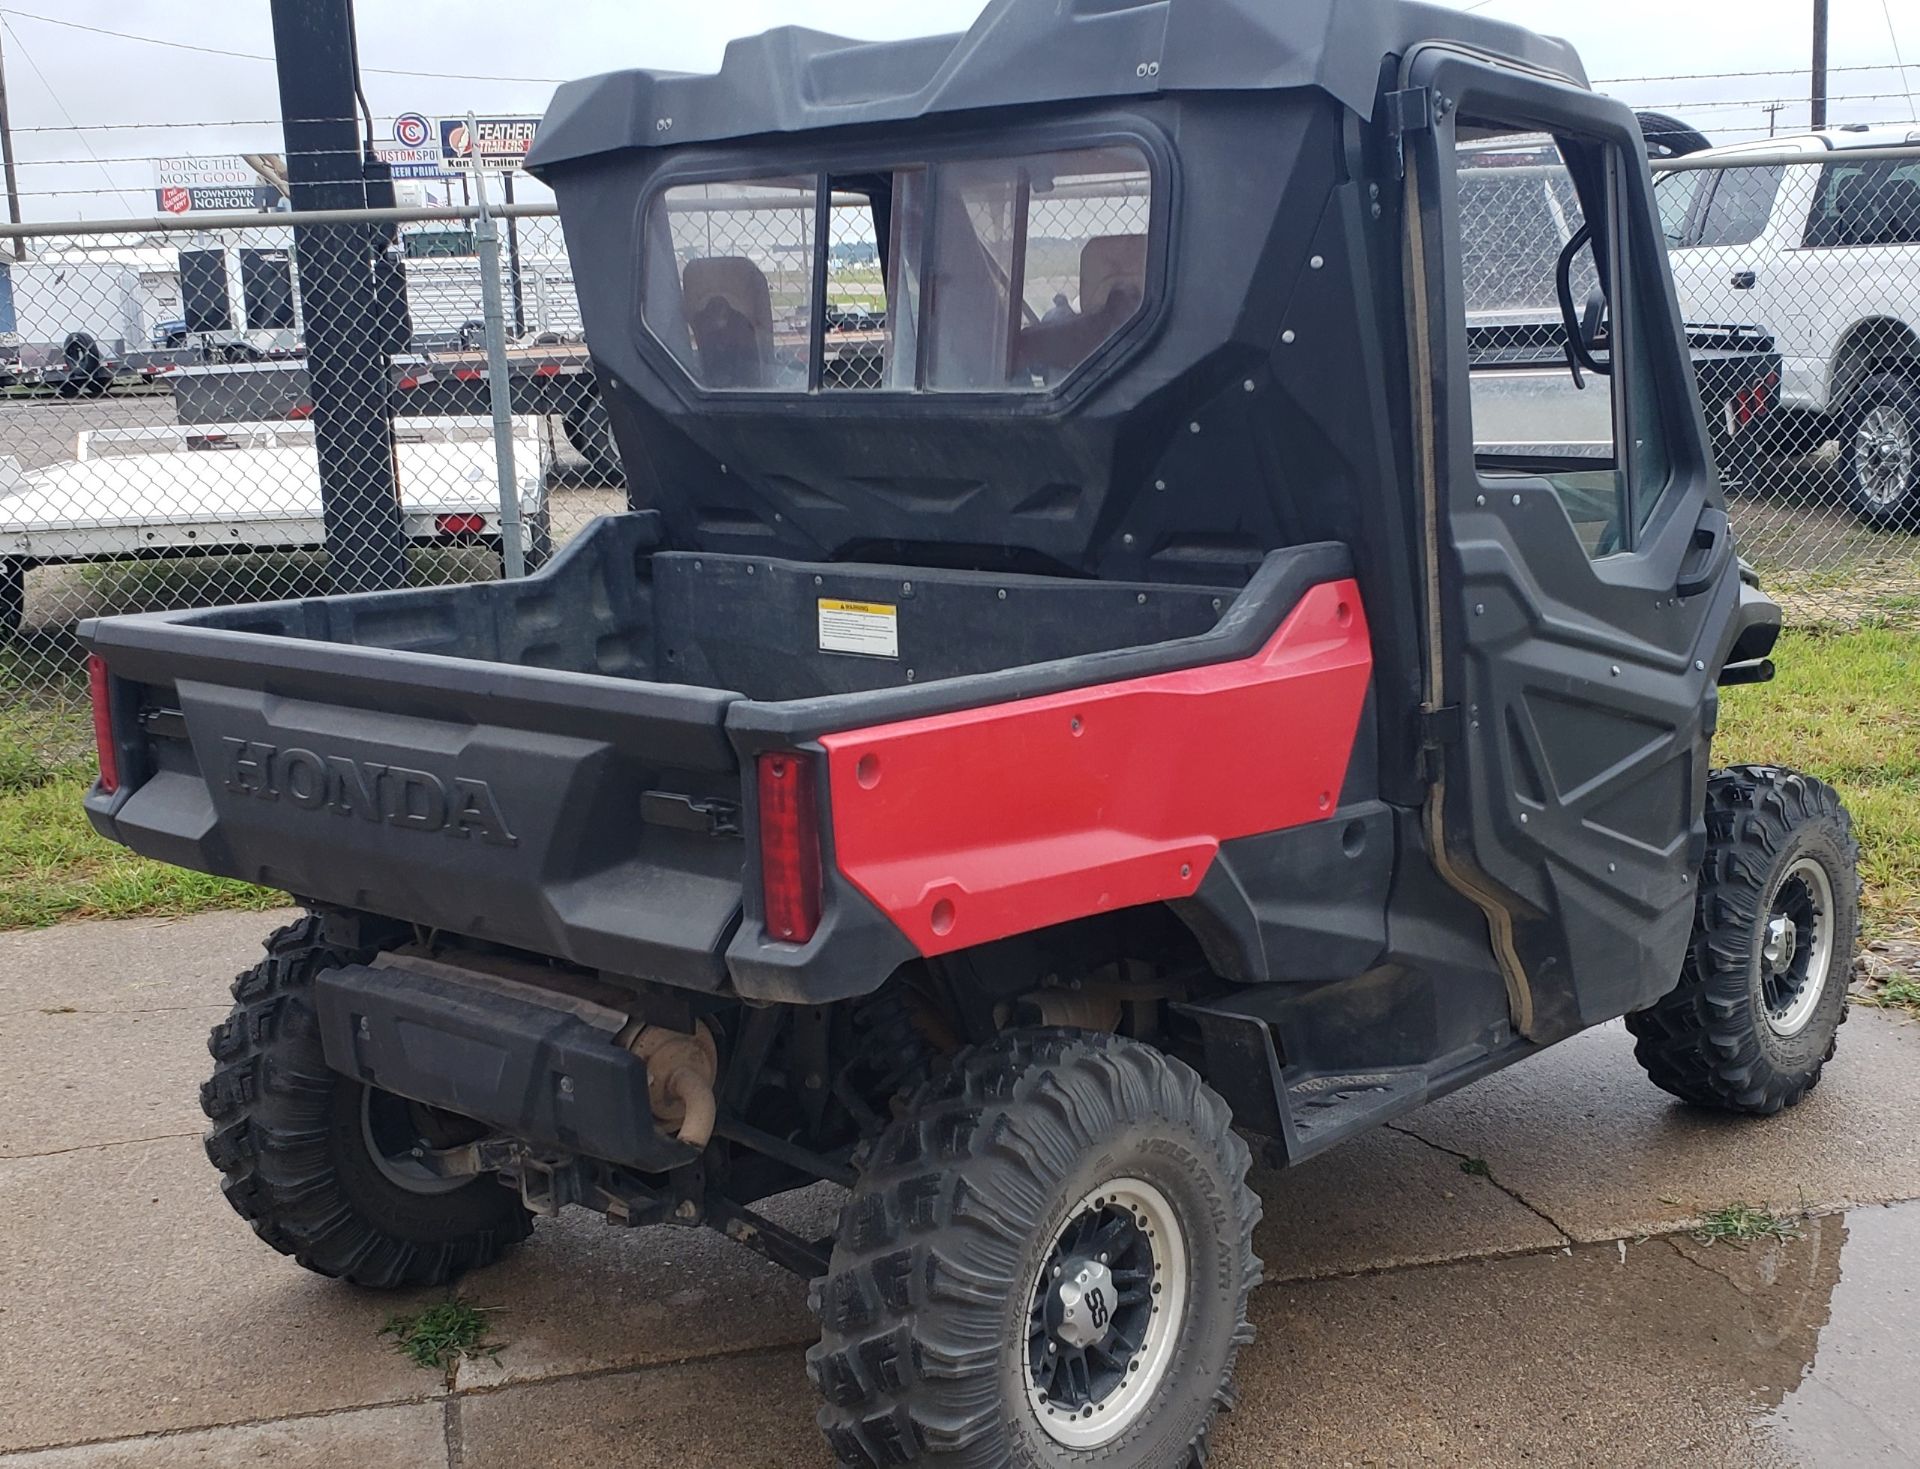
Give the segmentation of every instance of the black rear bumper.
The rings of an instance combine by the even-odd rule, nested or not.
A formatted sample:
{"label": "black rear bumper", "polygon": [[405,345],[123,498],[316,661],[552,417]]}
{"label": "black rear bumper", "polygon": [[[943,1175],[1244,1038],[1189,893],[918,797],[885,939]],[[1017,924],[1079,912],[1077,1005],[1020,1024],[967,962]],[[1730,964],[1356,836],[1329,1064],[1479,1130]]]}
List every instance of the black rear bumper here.
{"label": "black rear bumper", "polygon": [[647,1066],[616,1040],[625,1017],[596,1005],[487,976],[447,975],[436,966],[399,961],[328,969],[313,984],[326,1062],[334,1071],[407,1098],[473,1118],[521,1140],[575,1156],[595,1159],[657,1173],[694,1161],[698,1151],[656,1131],[649,1102]]}

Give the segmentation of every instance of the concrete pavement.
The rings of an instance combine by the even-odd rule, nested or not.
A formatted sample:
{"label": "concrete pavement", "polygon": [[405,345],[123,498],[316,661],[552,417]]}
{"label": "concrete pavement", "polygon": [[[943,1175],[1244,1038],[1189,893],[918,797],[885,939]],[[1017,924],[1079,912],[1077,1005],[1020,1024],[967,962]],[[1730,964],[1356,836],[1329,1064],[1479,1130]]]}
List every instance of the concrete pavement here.
{"label": "concrete pavement", "polygon": [[[1676,1106],[1645,1082],[1618,1027],[1592,1033],[1258,1187],[1267,1205],[1259,1242],[1270,1282],[1254,1298],[1260,1340],[1242,1357],[1240,1407],[1223,1422],[1215,1464],[1893,1464],[1920,1435],[1920,1345],[1913,1330],[1920,1206],[1876,1206],[1920,1197],[1920,1025],[1856,1008],[1826,1081],[1798,1110],[1764,1123],[1706,1117]],[[258,1243],[224,1203],[198,1143],[205,1035],[274,915],[224,914],[170,923],[76,924],[0,938],[0,1428],[0,1469],[341,1464],[377,1468],[624,1465],[825,1467],[800,1354],[812,1334],[800,1284],[710,1232],[614,1230],[583,1214],[541,1224],[529,1245],[464,1284],[464,1295],[496,1312],[500,1357],[463,1366],[453,1387],[403,1361],[377,1332],[390,1313],[433,1299],[365,1295],[312,1277]],[[1745,1249],[1705,1248],[1671,1232],[1736,1199],[1816,1213],[1799,1240]],[[837,1203],[825,1187],[783,1198],[768,1210],[795,1228],[823,1231]]]}

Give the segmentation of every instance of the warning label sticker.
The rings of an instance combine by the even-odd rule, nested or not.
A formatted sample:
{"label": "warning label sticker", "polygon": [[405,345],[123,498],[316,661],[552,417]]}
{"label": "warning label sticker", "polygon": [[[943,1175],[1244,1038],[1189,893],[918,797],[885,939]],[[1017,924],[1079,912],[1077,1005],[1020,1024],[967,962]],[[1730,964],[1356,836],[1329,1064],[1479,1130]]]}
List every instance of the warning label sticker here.
{"label": "warning label sticker", "polygon": [[897,609],[896,605],[820,598],[818,602],[818,645],[821,650],[887,658],[899,658]]}

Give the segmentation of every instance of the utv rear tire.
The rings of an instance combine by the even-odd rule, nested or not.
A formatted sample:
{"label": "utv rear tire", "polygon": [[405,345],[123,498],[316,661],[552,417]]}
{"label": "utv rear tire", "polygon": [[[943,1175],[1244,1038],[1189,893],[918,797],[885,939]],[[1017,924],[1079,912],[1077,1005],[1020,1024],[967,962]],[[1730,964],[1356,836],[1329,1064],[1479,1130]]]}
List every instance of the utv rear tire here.
{"label": "utv rear tire", "polygon": [[490,1262],[531,1232],[531,1219],[518,1197],[489,1176],[452,1187],[446,1181],[396,1182],[394,1164],[375,1155],[375,1117],[408,1104],[327,1069],[309,993],[315,975],[326,968],[369,960],[374,954],[328,943],[320,919],[308,916],[269,937],[266,959],[233,982],[234,1010],[208,1039],[216,1070],[202,1089],[202,1106],[212,1125],[204,1140],[208,1157],[222,1174],[224,1196],[263,1241],[319,1274],[377,1288],[435,1286]]}
{"label": "utv rear tire", "polygon": [[[1116,1469],[1179,1469],[1204,1459],[1206,1434],[1219,1407],[1229,1402],[1234,1358],[1252,1335],[1246,1305],[1261,1272],[1251,1244],[1261,1205],[1244,1181],[1251,1159],[1225,1104],[1190,1068],[1132,1040],[1073,1030],[1017,1031],[963,1055],[882,1134],[843,1213],[829,1271],[813,1292],[823,1340],[808,1353],[809,1373],[825,1401],[817,1420],[842,1463],[863,1469],[928,1463],[974,1469],[1098,1464]],[[1049,1317],[1080,1282],[1078,1331],[1096,1335],[1076,1346]]]}
{"label": "utv rear tire", "polygon": [[1656,1085],[1692,1104],[1764,1116],[1796,1104],[1817,1084],[1844,1020],[1858,924],[1858,852],[1848,814],[1831,787],[1807,775],[1779,768],[1748,766],[1715,772],[1707,796],[1708,851],[1699,880],[1693,937],[1678,986],[1657,1004],[1625,1017],[1636,1042],[1636,1057]]}

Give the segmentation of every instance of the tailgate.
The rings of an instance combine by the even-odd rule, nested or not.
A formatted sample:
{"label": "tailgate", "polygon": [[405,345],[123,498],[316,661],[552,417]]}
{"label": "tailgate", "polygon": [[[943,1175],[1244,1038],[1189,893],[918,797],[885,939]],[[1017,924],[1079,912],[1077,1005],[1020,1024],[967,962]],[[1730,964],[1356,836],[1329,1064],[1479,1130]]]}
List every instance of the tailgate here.
{"label": "tailgate", "polygon": [[88,625],[81,633],[108,670],[119,789],[94,788],[85,805],[97,831],[155,859],[283,889],[306,901],[339,904],[535,950],[588,966],[710,989],[725,980],[724,949],[739,918],[743,862],[738,761],[722,727],[732,692],[186,625],[162,614]]}

